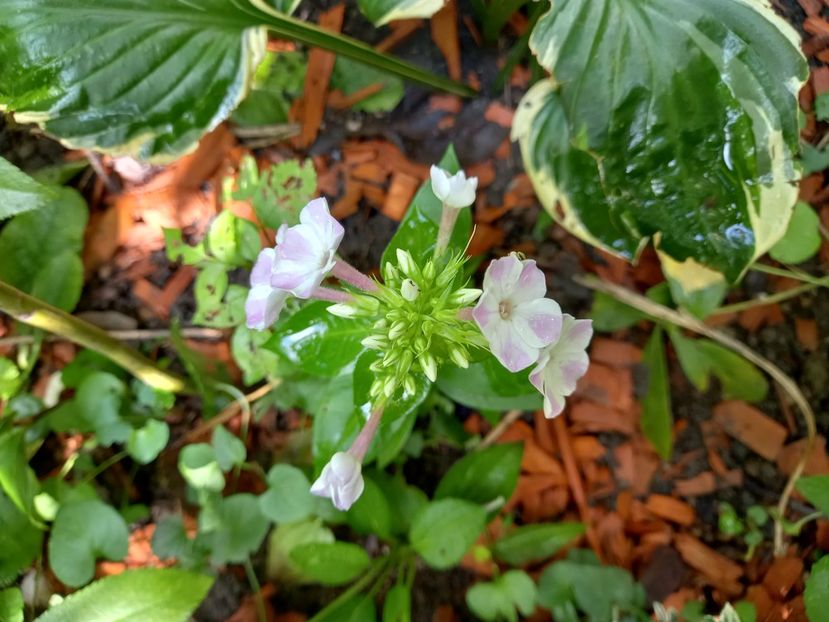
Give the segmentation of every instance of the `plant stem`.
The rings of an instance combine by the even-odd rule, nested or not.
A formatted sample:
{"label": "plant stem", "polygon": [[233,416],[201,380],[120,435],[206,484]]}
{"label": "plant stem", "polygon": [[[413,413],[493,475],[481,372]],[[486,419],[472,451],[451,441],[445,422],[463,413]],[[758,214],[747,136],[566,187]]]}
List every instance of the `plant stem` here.
{"label": "plant stem", "polygon": [[780,556],[785,554],[783,525],[782,520],[797,481],[803,472],[814,445],[816,437],[816,425],[814,412],[798,385],[778,367],[743,343],[722,332],[708,326],[696,318],[684,312],[674,310],[659,304],[637,293],[620,286],[602,281],[592,274],[574,278],[579,283],[591,289],[605,293],[628,305],[641,311],[656,319],[681,327],[709,338],[732,350],[765,371],[783,390],[798,407],[803,416],[807,432],[807,443],[804,451],[788,480],[780,497],[777,507],[779,518],[775,518],[775,555]]}
{"label": "plant stem", "polygon": [[760,263],[756,263],[749,268],[754,271],[776,276],[788,278],[812,284],[819,287],[829,287],[829,277],[816,277],[804,272],[791,270]]}
{"label": "plant stem", "polygon": [[126,450],[122,450],[109,458],[96,467],[96,468],[85,476],[79,483],[79,485],[87,484],[95,479],[99,475],[115,464],[119,462],[126,457],[128,454]]}
{"label": "plant stem", "polygon": [[267,622],[267,614],[263,597],[261,591],[261,587],[252,564],[250,558],[245,559],[244,567],[248,581],[253,591],[253,596],[256,608],[258,621],[261,622]]}
{"label": "plant stem", "polygon": [[325,607],[310,619],[308,622],[317,622],[327,617],[328,612],[337,608],[364,589],[378,578],[390,564],[394,554],[378,559],[369,571],[356,581],[339,595]]}
{"label": "plant stem", "polygon": [[[119,341],[147,341],[157,339],[169,339],[171,335],[170,329],[136,329],[132,330],[107,330],[106,332],[110,337]],[[210,328],[189,327],[181,329],[180,333],[183,338],[191,339],[218,340],[224,337],[223,331]],[[34,335],[15,335],[10,337],[0,338],[0,347],[26,345],[36,342],[37,336]],[[57,335],[45,336],[44,342],[71,341],[68,337]]]}
{"label": "plant stem", "polygon": [[178,376],[160,368],[152,361],[135,350],[112,338],[106,331],[35,298],[5,283],[0,280],[0,311],[5,312],[16,320],[61,336],[105,356],[153,388],[178,393],[192,391],[187,382]]}
{"label": "plant stem", "polygon": [[713,316],[739,312],[752,308],[781,302],[790,299],[817,288],[817,284],[807,283],[806,284],[787,290],[770,295],[763,295],[757,298],[728,305],[723,306],[715,310],[711,315]]}

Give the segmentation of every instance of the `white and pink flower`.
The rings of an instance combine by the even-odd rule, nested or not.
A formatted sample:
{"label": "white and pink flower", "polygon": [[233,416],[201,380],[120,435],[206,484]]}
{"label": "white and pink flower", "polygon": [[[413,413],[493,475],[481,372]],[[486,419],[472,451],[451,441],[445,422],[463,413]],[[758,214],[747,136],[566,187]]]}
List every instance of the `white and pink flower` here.
{"label": "white and pink flower", "polygon": [[336,253],[345,232],[341,224],[331,216],[326,200],[321,197],[310,202],[300,213],[300,224],[290,227],[281,228],[277,237],[276,255],[271,276],[271,285],[276,288],[285,290],[297,297],[305,299],[309,298],[336,264]]}
{"label": "white and pink flower", "polygon": [[271,276],[275,259],[275,251],[271,248],[265,248],[260,252],[251,274],[250,280],[251,288],[248,294],[245,304],[246,323],[248,328],[258,330],[263,330],[271,326],[277,320],[289,293],[285,291],[271,286]]}
{"label": "white and pink flower", "polygon": [[544,395],[544,413],[548,419],[560,414],[564,407],[564,398],[574,393],[578,380],[587,372],[589,361],[586,349],[593,335],[592,320],[578,320],[568,314],[564,314],[560,337],[555,343],[547,347],[542,351],[537,365],[530,375],[530,382]]}
{"label": "white and pink flower", "polygon": [[334,506],[338,509],[344,511],[348,510],[362,494],[365,486],[361,471],[361,461],[348,452],[337,452],[325,466],[319,477],[310,488],[311,493],[318,496],[330,498]]}
{"label": "white and pink flower", "polygon": [[436,197],[446,206],[457,210],[474,204],[478,182],[477,177],[467,178],[463,170],[451,176],[448,172],[437,166],[433,165],[430,170],[431,184],[432,190]]}
{"label": "white and pink flower", "polygon": [[512,254],[492,262],[485,273],[483,293],[472,313],[474,319],[489,342],[492,353],[506,368],[513,372],[519,371],[538,361],[542,349],[555,342],[561,333],[562,315],[559,305],[553,300],[545,297],[546,285],[544,274],[533,260],[522,260]]}

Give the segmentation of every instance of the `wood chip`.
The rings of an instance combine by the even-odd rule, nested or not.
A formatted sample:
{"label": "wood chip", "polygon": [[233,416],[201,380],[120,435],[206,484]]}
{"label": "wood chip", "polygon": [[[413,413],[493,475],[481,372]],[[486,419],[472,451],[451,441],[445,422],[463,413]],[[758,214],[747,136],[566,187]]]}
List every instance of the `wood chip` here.
{"label": "wood chip", "polygon": [[772,419],[756,408],[742,401],[736,400],[729,400],[718,403],[714,408],[714,420],[731,436],[742,443],[767,460],[774,460],[782,448],[787,436],[786,428]]}
{"label": "wood chip", "polygon": [[593,433],[602,432],[618,432],[628,435],[633,435],[635,431],[635,426],[632,418],[625,414],[608,406],[587,400],[583,400],[574,404],[569,411],[575,433],[589,432]]}
{"label": "wood chip", "polygon": [[808,351],[813,352],[817,350],[819,346],[819,335],[816,321],[814,319],[796,318],[795,325],[796,337],[801,346]]}
{"label": "wood chip", "polygon": [[681,480],[674,480],[674,493],[680,496],[687,497],[703,496],[715,492],[717,488],[717,482],[713,473],[709,471],[705,471],[692,478]]}
{"label": "wood chip", "polygon": [[407,210],[413,199],[420,184],[420,180],[417,178],[402,172],[395,172],[392,177],[391,183],[385,201],[381,210],[384,215],[398,222],[402,220]]}
{"label": "wood chip", "polygon": [[645,505],[647,509],[657,516],[666,520],[685,526],[690,526],[694,523],[696,516],[694,509],[685,502],[670,496],[657,494],[652,494],[646,500]]}
{"label": "wood chip", "polygon": [[779,600],[785,600],[794,586],[802,579],[804,567],[803,562],[800,558],[792,557],[783,557],[775,559],[765,576],[763,580],[763,585],[771,596]]}
{"label": "wood chip", "polygon": [[590,360],[612,366],[631,366],[640,363],[642,359],[642,349],[634,345],[627,342],[603,337],[598,337],[593,339],[591,346]]}
{"label": "wood chip", "polygon": [[576,390],[576,394],[595,403],[612,408],[619,411],[630,412],[634,407],[633,384],[633,377],[632,370],[628,368],[616,368],[598,363],[591,363],[586,374],[580,380]]}
{"label": "wood chip", "polygon": [[485,111],[484,116],[485,119],[490,122],[506,128],[511,128],[513,123],[514,114],[515,114],[514,110],[499,102],[496,101],[489,104]]}
{"label": "wood chip", "polygon": [[[809,476],[829,474],[829,459],[827,459],[826,446],[826,439],[822,436],[817,436],[815,442],[812,452],[807,460],[803,475]],[[807,443],[807,439],[801,439],[785,446],[778,455],[776,462],[779,470],[785,475],[790,476],[802,457],[806,449]]]}
{"label": "wood chip", "polygon": [[382,52],[388,52],[407,39],[424,25],[422,19],[395,20],[389,24],[392,31],[390,35],[388,36],[375,46],[376,50]]}
{"label": "wood chip", "polygon": [[458,34],[458,12],[456,0],[449,0],[442,9],[433,15],[430,23],[432,38],[445,59],[449,76],[454,80],[458,81],[462,78],[461,51]]}
{"label": "wood chip", "polygon": [[739,594],[743,589],[739,581],[743,574],[743,569],[741,565],[715,551],[690,534],[679,533],[675,537],[676,548],[686,563],[700,573],[716,587],[729,595]]}

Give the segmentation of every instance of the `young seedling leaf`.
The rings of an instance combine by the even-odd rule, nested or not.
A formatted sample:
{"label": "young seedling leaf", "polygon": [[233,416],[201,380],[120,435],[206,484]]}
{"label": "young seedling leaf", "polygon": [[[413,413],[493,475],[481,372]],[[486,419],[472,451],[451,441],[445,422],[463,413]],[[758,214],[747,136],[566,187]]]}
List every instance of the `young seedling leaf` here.
{"label": "young seedling leaf", "polygon": [[815,255],[820,248],[822,239],[819,227],[819,217],[813,208],[800,200],[796,205],[785,234],[771,249],[769,253],[772,258],[782,263],[796,264],[801,263]]}
{"label": "young seedling leaf", "polygon": [[308,517],[313,509],[314,499],[310,492],[310,483],[304,473],[294,466],[287,464],[277,464],[272,467],[267,476],[268,490],[259,497],[259,505],[262,512],[269,519],[278,523],[299,521]]}
{"label": "young seedling leaf", "polygon": [[343,542],[332,542],[330,543],[312,543],[302,544],[294,548],[289,556],[303,574],[325,585],[341,585],[356,578],[368,568],[370,558],[363,548],[355,544]]}
{"label": "young seedling leaf", "polygon": [[483,529],[486,521],[486,512],[483,507],[460,499],[446,498],[432,502],[421,510],[414,518],[409,533],[409,540],[412,546],[428,565],[436,569],[446,569],[458,563]]}
{"label": "young seedling leaf", "polygon": [[661,328],[656,327],[648,341],[643,353],[643,362],[648,374],[648,381],[647,390],[642,400],[641,428],[643,432],[661,457],[666,460],[671,456],[673,443],[672,432],[673,416],[671,408],[670,389],[668,381],[668,372]]}
{"label": "young seedling leaf", "polygon": [[439,482],[434,495],[435,499],[451,497],[484,505],[500,498],[505,502],[510,498],[517,482],[520,470],[523,446],[520,442],[494,445],[479,451],[473,451],[456,462]]}

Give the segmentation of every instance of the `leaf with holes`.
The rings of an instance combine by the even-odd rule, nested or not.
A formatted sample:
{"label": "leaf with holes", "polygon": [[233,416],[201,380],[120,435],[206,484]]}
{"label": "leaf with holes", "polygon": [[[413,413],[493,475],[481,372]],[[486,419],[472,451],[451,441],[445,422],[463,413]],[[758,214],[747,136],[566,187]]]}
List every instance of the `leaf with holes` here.
{"label": "leaf with holes", "polygon": [[797,94],[808,74],[798,35],[764,2],[735,0],[572,0],[554,3],[533,31],[530,44],[540,63],[556,77],[538,82],[524,97],[514,120],[513,135],[519,141],[526,167],[543,205],[572,233],[623,258],[635,259],[648,239],[654,239],[666,274],[681,284],[687,297],[727,280],[733,282],[783,235],[797,197],[795,155],[798,149]]}

